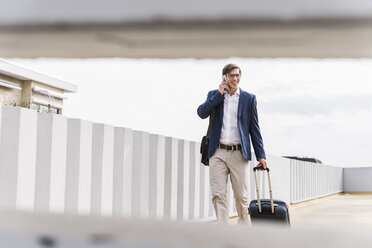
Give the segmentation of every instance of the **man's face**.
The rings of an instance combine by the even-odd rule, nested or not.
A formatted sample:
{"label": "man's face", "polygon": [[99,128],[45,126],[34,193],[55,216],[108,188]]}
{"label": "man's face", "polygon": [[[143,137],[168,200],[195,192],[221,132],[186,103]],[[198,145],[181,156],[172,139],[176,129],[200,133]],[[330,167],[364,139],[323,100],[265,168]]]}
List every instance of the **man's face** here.
{"label": "man's face", "polygon": [[227,73],[227,82],[230,87],[230,89],[234,92],[238,89],[241,76],[240,72],[238,68],[236,68]]}

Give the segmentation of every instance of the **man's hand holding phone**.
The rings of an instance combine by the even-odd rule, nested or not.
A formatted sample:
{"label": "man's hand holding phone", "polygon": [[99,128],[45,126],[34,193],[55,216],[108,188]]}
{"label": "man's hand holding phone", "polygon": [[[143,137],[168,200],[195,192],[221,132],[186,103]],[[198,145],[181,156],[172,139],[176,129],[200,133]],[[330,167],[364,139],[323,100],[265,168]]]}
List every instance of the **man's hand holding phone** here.
{"label": "man's hand holding phone", "polygon": [[224,95],[224,93],[229,93],[230,88],[227,81],[226,75],[223,75],[222,79],[223,77],[223,81],[222,82],[219,86],[219,92],[222,94],[220,95]]}

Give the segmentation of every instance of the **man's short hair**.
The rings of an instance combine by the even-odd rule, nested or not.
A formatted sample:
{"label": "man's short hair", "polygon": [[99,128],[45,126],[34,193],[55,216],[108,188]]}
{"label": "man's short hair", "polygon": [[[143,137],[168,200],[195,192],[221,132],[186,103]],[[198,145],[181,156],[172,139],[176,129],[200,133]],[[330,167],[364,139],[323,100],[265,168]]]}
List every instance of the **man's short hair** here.
{"label": "man's short hair", "polygon": [[231,72],[231,71],[235,69],[239,69],[239,74],[241,74],[241,70],[239,66],[235,64],[231,64],[233,63],[225,65],[222,71],[222,75],[226,75]]}

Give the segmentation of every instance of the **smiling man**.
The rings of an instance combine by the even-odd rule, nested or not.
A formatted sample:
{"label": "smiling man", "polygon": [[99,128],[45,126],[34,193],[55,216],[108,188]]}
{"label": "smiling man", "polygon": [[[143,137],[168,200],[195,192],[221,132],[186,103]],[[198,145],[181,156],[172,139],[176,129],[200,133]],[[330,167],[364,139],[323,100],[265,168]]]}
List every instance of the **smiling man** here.
{"label": "smiling man", "polygon": [[235,199],[236,207],[238,214],[238,223],[243,224],[248,222],[247,210],[247,173],[248,163],[251,159],[251,149],[250,142],[252,141],[256,158],[259,162],[258,166],[267,167],[265,152],[258,122],[258,118],[255,95],[249,93],[239,88],[241,76],[241,71],[240,67],[234,64],[228,64],[223,68],[222,73],[223,80],[218,90],[209,91],[206,101],[198,107],[197,112],[200,118],[205,119],[214,112],[215,114],[210,130],[209,147],[208,153],[210,169],[210,184],[214,209],[219,223],[228,223],[227,183],[229,173]]}

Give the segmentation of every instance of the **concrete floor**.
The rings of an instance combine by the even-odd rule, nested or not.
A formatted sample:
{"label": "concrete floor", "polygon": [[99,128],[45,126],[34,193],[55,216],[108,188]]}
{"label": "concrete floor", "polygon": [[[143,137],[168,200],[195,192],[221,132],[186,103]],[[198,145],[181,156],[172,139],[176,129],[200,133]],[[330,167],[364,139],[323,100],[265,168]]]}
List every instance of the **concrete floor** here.
{"label": "concrete floor", "polygon": [[320,226],[323,228],[339,228],[343,226],[354,229],[365,229],[372,230],[372,194],[342,194],[338,195],[335,195],[298,204],[290,207],[290,215],[292,223],[291,223],[294,228],[301,227],[313,227]]}
{"label": "concrete floor", "polygon": [[[314,229],[318,228],[327,229],[345,229],[372,230],[372,194],[336,194],[330,196],[295,204],[289,207],[289,211],[291,224],[291,228],[307,228]],[[235,217],[230,219],[230,224],[237,224],[237,218]]]}
{"label": "concrete floor", "polygon": [[351,58],[372,58],[372,19],[328,19],[324,20],[266,21],[241,20],[214,22],[137,23],[133,24],[124,23],[100,25],[96,24],[82,25],[32,26],[0,27],[0,57],[21,57],[25,58],[44,57],[60,57],[83,58],[105,57],[148,58],[178,58],[182,57],[201,58],[250,57],[262,58],[267,57],[280,57]]}

